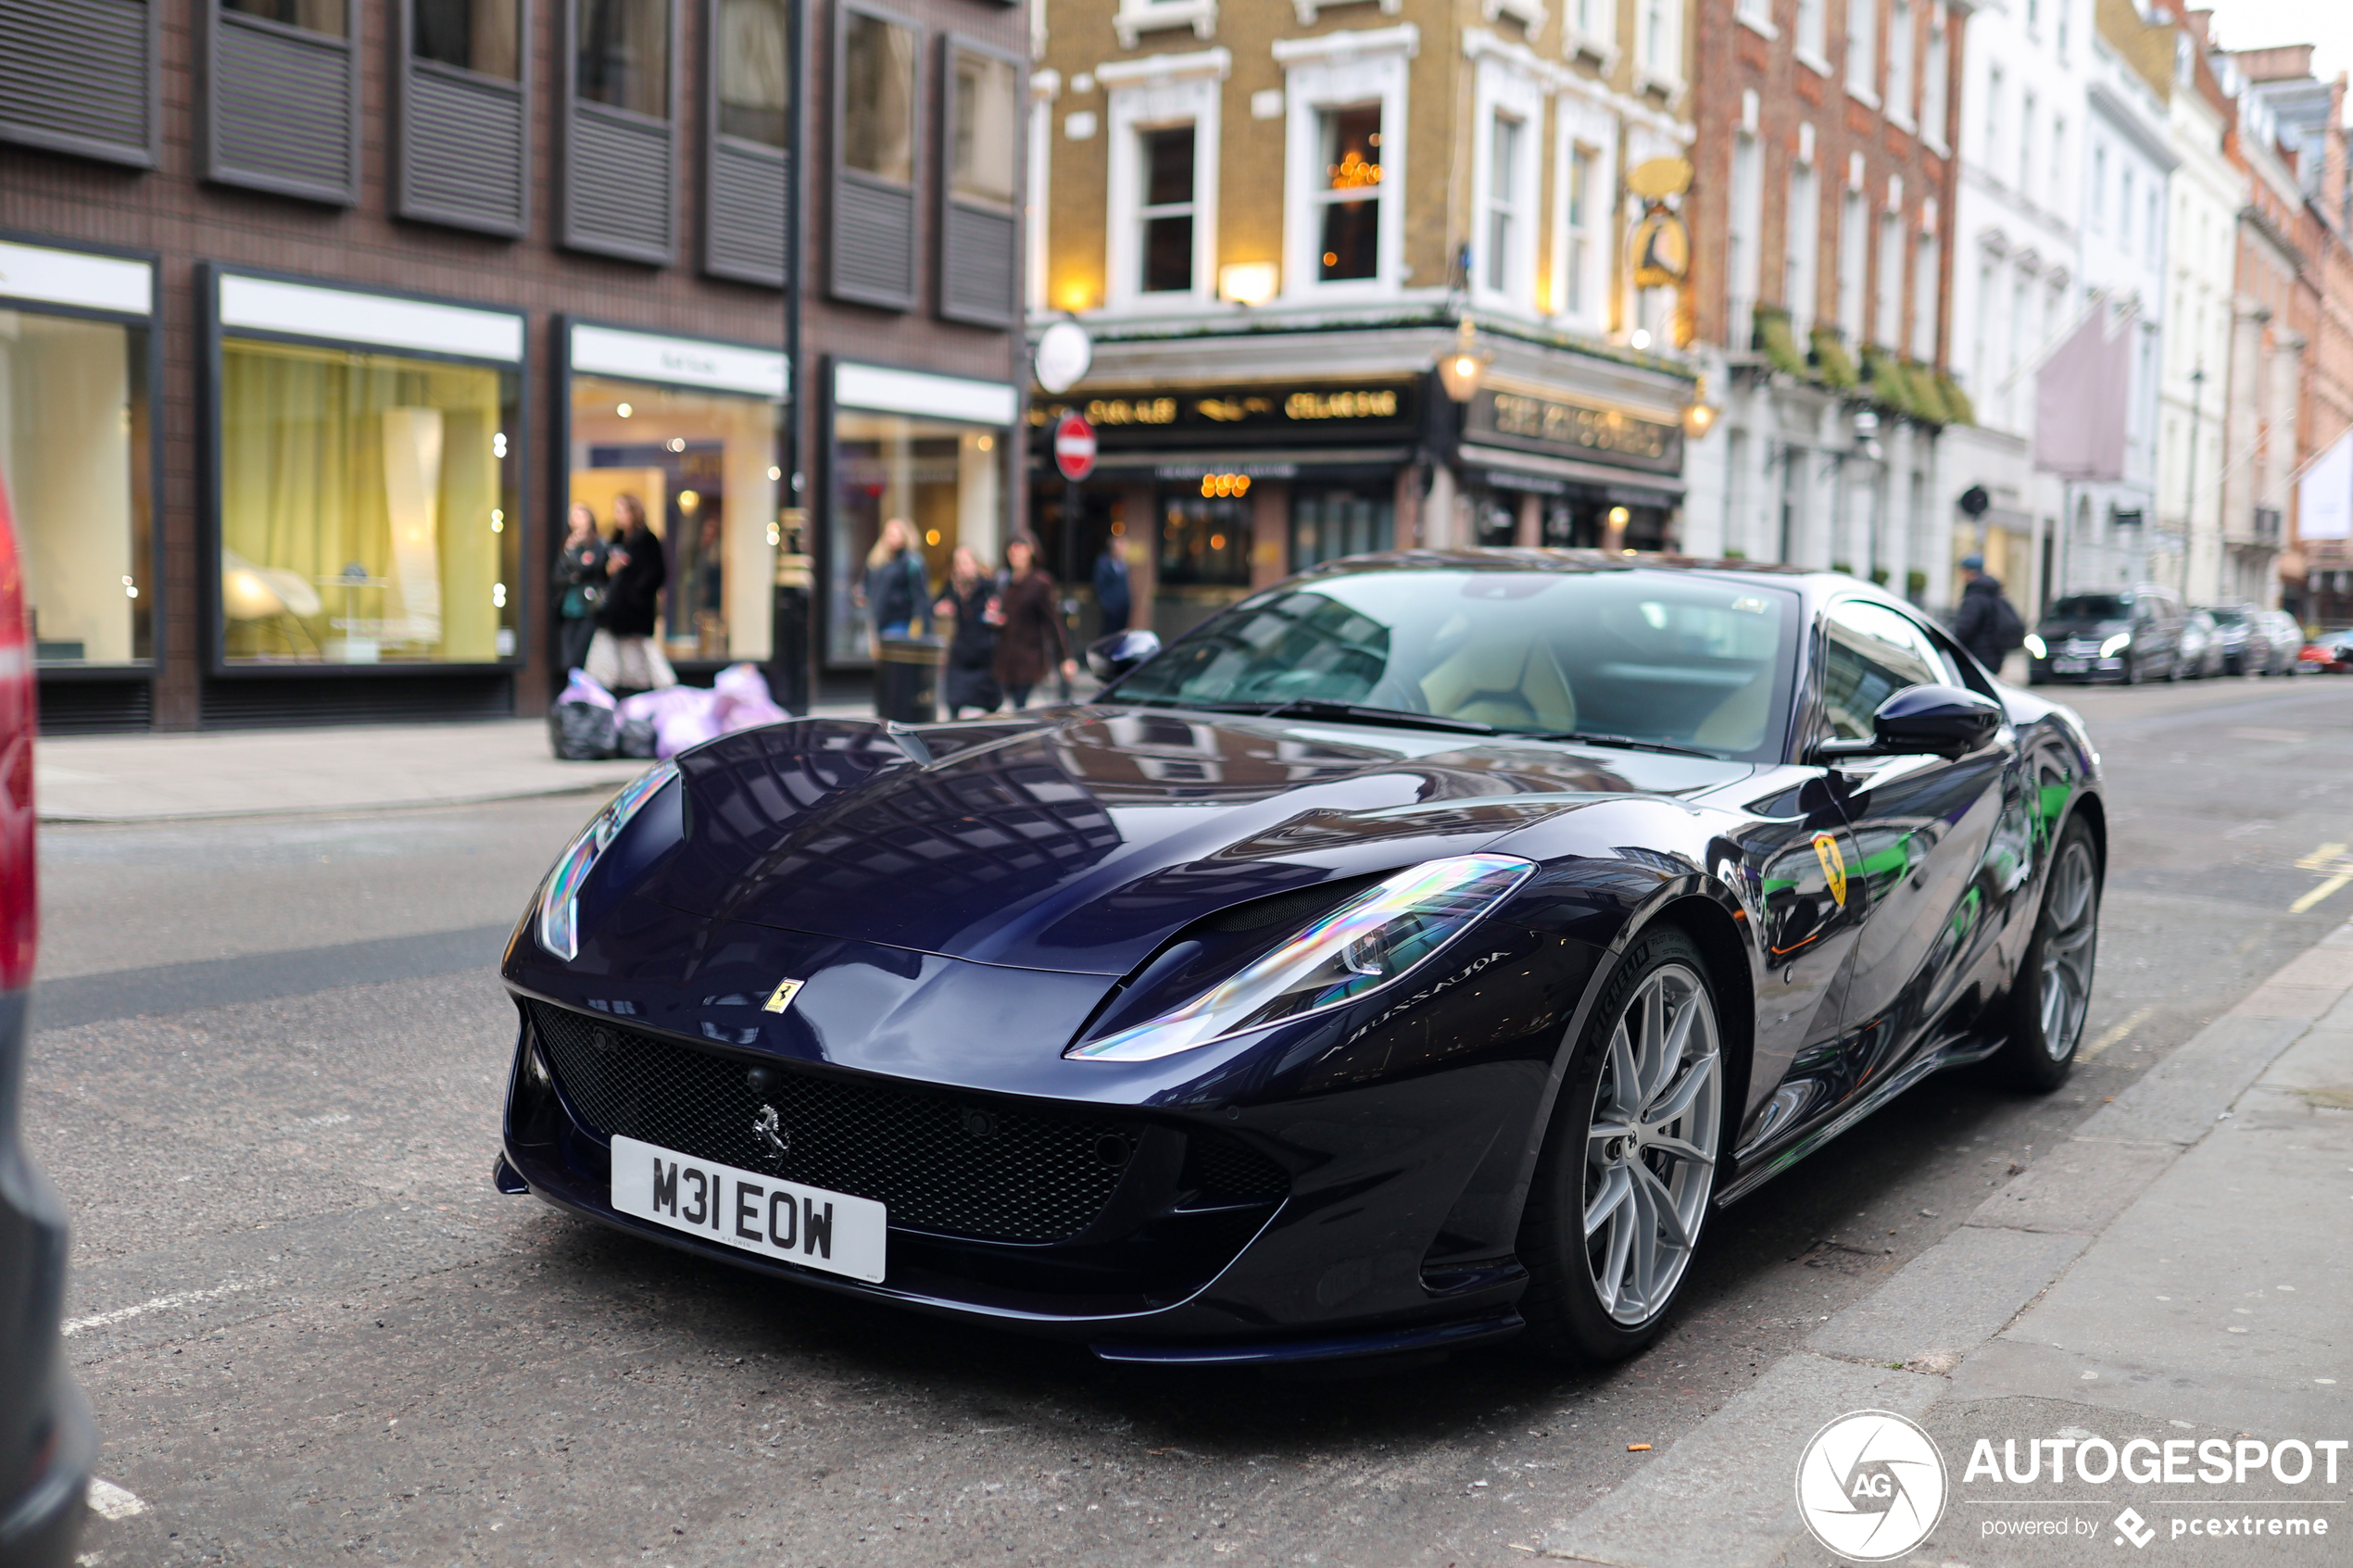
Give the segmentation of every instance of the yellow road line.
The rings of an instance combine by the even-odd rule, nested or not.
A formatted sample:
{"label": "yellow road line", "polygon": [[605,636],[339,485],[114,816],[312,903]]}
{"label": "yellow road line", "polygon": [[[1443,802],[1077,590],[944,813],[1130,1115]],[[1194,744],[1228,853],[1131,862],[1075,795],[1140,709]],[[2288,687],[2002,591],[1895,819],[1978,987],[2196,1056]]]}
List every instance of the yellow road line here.
{"label": "yellow road line", "polygon": [[2296,863],[2300,870],[2322,870],[2345,853],[2348,847],[2341,843],[2328,843],[2304,857]]}
{"label": "yellow road line", "polygon": [[2290,905],[2289,912],[2301,914],[2337,892],[2353,880],[2353,871],[2338,872]]}
{"label": "yellow road line", "polygon": [[2141,1009],[2104,1034],[2089,1046],[2082,1048],[2078,1055],[2078,1060],[2086,1060],[2095,1057],[2118,1043],[2154,1014],[2157,1007],[2149,1006]]}

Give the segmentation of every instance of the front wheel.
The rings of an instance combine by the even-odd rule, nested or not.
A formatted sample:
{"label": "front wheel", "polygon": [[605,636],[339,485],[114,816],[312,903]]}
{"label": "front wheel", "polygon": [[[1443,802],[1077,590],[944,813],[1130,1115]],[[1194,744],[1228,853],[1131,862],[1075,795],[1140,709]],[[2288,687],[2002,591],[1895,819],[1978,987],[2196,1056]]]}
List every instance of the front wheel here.
{"label": "front wheel", "polygon": [[2086,1019],[2095,970],[2101,886],[2091,831],[2080,819],[2071,821],[2058,842],[2034,930],[2011,988],[2008,1037],[1994,1058],[2001,1073],[2018,1086],[2040,1094],[2056,1089],[2070,1074]]}
{"label": "front wheel", "polygon": [[1531,1277],[1521,1309],[1536,1348],[1560,1359],[1609,1361],[1636,1354],[1658,1334],[1692,1257],[1712,1199],[1724,1138],[1726,1065],[1708,968],[1693,941],[1669,927],[1643,935],[1627,955],[1593,1010],[1562,1086],[1523,1216],[1518,1249]]}

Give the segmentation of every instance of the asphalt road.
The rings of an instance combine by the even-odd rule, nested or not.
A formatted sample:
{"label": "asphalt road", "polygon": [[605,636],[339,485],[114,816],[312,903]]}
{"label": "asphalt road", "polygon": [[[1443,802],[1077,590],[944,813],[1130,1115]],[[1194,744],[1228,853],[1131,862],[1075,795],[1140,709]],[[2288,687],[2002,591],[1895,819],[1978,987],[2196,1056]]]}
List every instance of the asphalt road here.
{"label": "asphalt road", "polygon": [[1716,1221],[1677,1322],[1649,1355],[1612,1371],[1562,1371],[1503,1346],[1418,1371],[1334,1380],[1112,1369],[1077,1351],[776,1288],[490,1192],[487,1178],[514,1019],[488,968],[520,904],[585,808],[579,798],[356,817],[44,831],[44,970],[27,1108],[33,1149],[69,1196],[76,1223],[70,1351],[99,1415],[118,1518],[93,1518],[84,1562],[101,1564],[537,1563],[1491,1563],[1529,1561],[1508,1545],[1557,1527],[1661,1451],[1827,1316],[1869,1292],[2133,1078],[2353,911],[2353,884],[2335,886],[2353,794],[2353,681],[2228,681],[2080,695],[2112,775],[2113,849],[2088,1060],[2057,1097],[2028,1101],[1959,1073],[1936,1080]]}

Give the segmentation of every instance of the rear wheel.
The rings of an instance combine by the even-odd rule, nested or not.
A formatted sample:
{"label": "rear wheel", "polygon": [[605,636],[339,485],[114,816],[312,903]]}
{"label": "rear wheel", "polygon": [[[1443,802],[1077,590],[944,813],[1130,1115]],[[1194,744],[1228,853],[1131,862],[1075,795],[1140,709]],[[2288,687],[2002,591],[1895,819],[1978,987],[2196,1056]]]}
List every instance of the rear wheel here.
{"label": "rear wheel", "polygon": [[1592,1012],[1555,1106],[1525,1210],[1518,1248],[1532,1280],[1520,1307],[1537,1348],[1564,1360],[1615,1361],[1634,1354],[1656,1336],[1684,1277],[1711,1204],[1724,1137],[1725,1062],[1708,965],[1688,935],[1668,927],[1640,937]]}
{"label": "rear wheel", "polygon": [[2080,819],[2071,821],[2057,843],[2035,928],[2011,988],[2008,1038],[1994,1059],[2004,1075],[2020,1087],[2040,1093],[2055,1089],[2070,1075],[2085,1022],[2095,970],[2101,887],[2092,834]]}

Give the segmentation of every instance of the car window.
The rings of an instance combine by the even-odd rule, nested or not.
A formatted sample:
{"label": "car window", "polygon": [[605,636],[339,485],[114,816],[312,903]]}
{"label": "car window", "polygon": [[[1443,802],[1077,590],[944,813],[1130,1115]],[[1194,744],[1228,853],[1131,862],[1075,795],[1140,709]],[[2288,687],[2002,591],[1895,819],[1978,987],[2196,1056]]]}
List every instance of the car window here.
{"label": "car window", "polygon": [[1823,714],[1833,739],[1868,739],[1873,734],[1873,716],[1880,705],[1896,691],[1917,684],[1947,683],[1950,679],[1942,659],[1922,631],[1894,610],[1867,601],[1848,600],[1833,605],[1825,619]]}
{"label": "car window", "polygon": [[2046,613],[2046,618],[2055,621],[2107,621],[2126,619],[2133,614],[2133,595],[2090,594],[2066,596],[2054,600]]}

